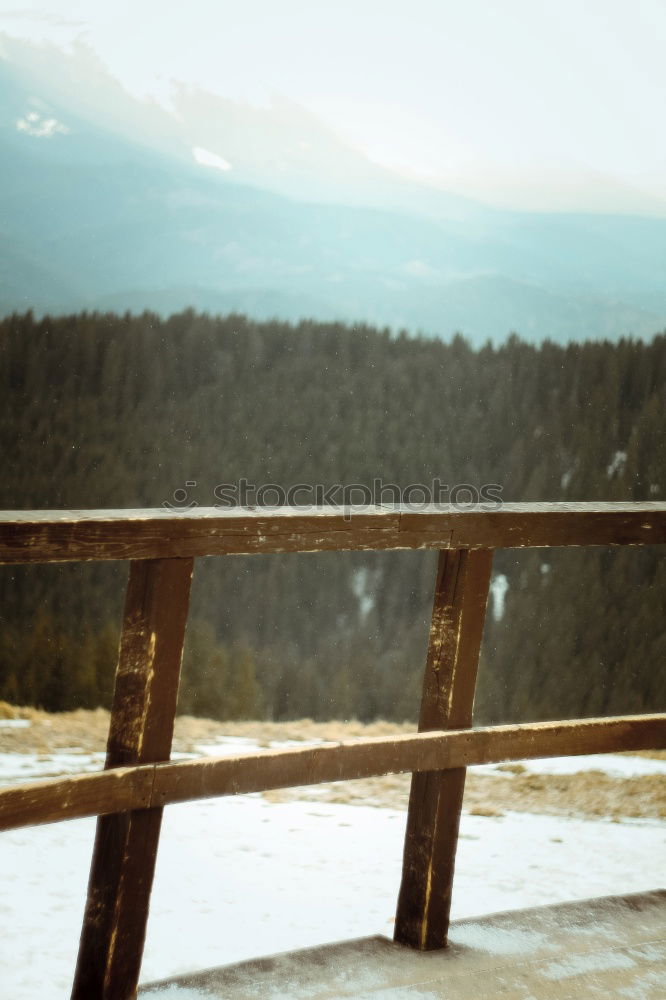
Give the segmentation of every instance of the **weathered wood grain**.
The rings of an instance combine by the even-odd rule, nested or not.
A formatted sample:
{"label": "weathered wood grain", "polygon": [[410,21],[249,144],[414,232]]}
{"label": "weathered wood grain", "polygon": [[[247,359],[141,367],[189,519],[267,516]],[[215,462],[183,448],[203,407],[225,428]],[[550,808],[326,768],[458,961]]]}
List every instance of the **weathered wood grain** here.
{"label": "weathered wood grain", "polygon": [[[440,553],[419,722],[419,731],[471,728],[479,653],[492,566],[492,553],[489,549],[444,551]],[[459,823],[465,783],[465,768],[415,773],[412,778],[403,861],[403,869],[394,930],[394,940],[421,950],[443,947],[446,942]]]}
{"label": "weathered wood grain", "polygon": [[[164,760],[170,756],[193,564],[191,559],[165,559],[131,563],[105,766],[109,769]],[[129,1000],[136,995],[162,814],[161,808],[141,809],[101,816],[98,822],[76,972],[72,994],[74,1000]],[[147,779],[138,773],[139,784]]]}
{"label": "weathered wood grain", "polygon": [[117,768],[97,773],[79,775],[62,779],[42,780],[0,788],[0,830],[77,818],[150,807],[154,776],[154,768],[150,766],[142,770],[134,768]]}
{"label": "weathered wood grain", "polygon": [[377,776],[390,773],[425,772],[519,759],[606,752],[628,749],[649,749],[666,745],[666,715],[660,715],[494,727],[471,730],[428,732],[401,736],[346,741],[330,746],[260,752],[231,758],[210,758],[156,765],[152,797],[152,804],[166,804],[216,796],[265,791],[274,789]]}
{"label": "weathered wood grain", "polygon": [[255,752],[240,755],[133,766],[71,777],[37,781],[0,789],[0,830],[132,809],[159,807],[178,802],[397,773],[432,771],[514,760],[597,753],[666,748],[666,714],[657,714],[428,732],[389,737],[345,741],[332,745]]}
{"label": "weathered wood grain", "polygon": [[430,507],[416,513],[404,507],[351,508],[346,512],[333,507],[261,509],[229,508],[196,508],[186,511],[157,510],[11,511],[0,512],[0,563],[22,563],[103,560],[129,560],[233,554],[311,552],[335,550],[481,548],[600,545],[634,545],[666,543],[666,503],[592,503],[506,504],[494,512],[477,509],[462,511],[452,507]]}

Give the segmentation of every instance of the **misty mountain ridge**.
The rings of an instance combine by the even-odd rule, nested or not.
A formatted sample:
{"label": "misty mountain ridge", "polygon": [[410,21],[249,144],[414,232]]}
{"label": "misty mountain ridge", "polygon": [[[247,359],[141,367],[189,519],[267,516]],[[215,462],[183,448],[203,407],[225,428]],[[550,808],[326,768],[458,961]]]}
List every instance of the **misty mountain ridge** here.
{"label": "misty mountain ridge", "polygon": [[0,49],[0,311],[153,310],[164,314],[189,306],[215,312],[241,311],[260,318],[362,321],[447,337],[459,329],[473,341],[504,338],[512,329],[529,339],[569,340],[632,335],[646,338],[666,326],[666,219],[645,216],[525,213],[500,210],[408,180],[377,165],[341,141],[312,114],[284,99],[261,109],[183,87],[173,90],[172,110],[130,96],[84,48],[68,54],[3,38]]}

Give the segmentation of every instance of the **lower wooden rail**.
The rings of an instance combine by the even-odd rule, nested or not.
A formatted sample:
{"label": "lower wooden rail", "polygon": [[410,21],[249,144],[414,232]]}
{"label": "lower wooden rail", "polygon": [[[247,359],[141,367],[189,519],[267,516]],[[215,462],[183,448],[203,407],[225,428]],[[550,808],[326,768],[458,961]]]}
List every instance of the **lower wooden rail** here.
{"label": "lower wooden rail", "polygon": [[476,765],[542,758],[658,748],[666,746],[666,713],[433,732],[339,742],[335,744],[291,749],[261,751],[239,755],[125,767],[59,779],[37,781],[0,789],[0,831],[96,815],[160,808],[173,803],[388,774],[438,772]]}

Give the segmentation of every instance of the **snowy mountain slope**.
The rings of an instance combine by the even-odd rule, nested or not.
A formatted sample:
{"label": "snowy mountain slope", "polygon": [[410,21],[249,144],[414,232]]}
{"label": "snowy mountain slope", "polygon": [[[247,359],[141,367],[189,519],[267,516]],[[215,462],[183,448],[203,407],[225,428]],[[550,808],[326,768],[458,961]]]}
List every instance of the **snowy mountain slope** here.
{"label": "snowy mountain slope", "polygon": [[649,335],[666,325],[666,219],[593,215],[554,215],[502,212],[407,181],[375,165],[348,147],[301,109],[279,100],[272,109],[252,109],[213,96],[181,90],[174,93],[174,113],[131,97],[91,59],[4,41],[0,61],[0,310],[106,308],[169,311],[193,304],[214,311],[240,310],[264,316],[358,319],[447,336],[458,329],[478,340],[516,330],[528,338],[577,339],[628,334]]}

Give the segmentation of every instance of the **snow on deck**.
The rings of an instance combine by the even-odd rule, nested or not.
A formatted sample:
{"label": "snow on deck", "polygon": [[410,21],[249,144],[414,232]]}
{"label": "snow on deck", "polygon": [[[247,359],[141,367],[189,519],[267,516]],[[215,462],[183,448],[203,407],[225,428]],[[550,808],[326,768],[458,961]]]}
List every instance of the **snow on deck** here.
{"label": "snow on deck", "polygon": [[[379,934],[390,937],[399,884],[406,814],[404,810],[308,801],[269,802],[258,794],[173,805],[165,811],[142,973],[143,982],[332,941]],[[650,891],[663,884],[666,867],[666,824],[657,820],[606,821],[508,812],[499,817],[463,814],[454,883],[453,918],[460,918],[590,897]],[[93,818],[0,833],[0,856],[5,886],[0,899],[0,978],[5,996],[18,1000],[64,1000],[69,996],[82,918],[95,825]],[[0,754],[0,781],[8,782],[100,768],[100,756],[71,751],[53,755]],[[666,761],[606,754],[599,758],[575,758],[577,769],[627,767],[637,774],[647,764],[666,774]],[[234,740],[205,749],[213,753],[253,750],[252,742]],[[529,768],[550,765],[550,761],[536,761]]]}
{"label": "snow on deck", "polygon": [[197,1000],[232,997],[236,1000],[465,1000],[502,996],[516,1000],[607,1000],[612,997],[628,1000],[662,1000],[666,993],[666,893],[653,893],[620,898],[601,899],[508,913],[459,922],[451,926],[449,948],[421,954],[376,937],[283,954],[230,967],[213,969],[166,984],[155,984],[140,992],[142,1000]]}

